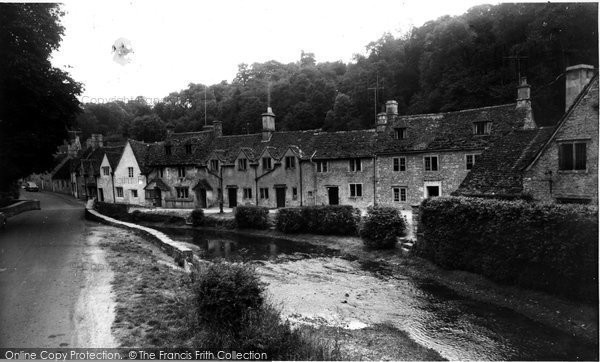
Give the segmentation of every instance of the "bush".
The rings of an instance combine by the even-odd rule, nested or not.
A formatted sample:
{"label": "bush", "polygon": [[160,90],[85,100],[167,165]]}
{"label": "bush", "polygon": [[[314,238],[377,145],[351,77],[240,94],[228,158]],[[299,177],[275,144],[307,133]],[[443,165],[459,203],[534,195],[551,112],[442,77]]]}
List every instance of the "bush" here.
{"label": "bush", "polygon": [[153,213],[146,213],[139,210],[134,210],[130,215],[130,220],[134,222],[150,222],[157,223],[180,224],[184,224],[186,220],[182,217],[174,215]]}
{"label": "bush", "polygon": [[128,209],[129,205],[125,204],[117,204],[102,202],[96,202],[94,207],[96,211],[106,216],[120,220],[125,221],[134,221],[134,217],[133,217],[128,213]]}
{"label": "bush", "polygon": [[193,226],[200,226],[204,224],[205,219],[204,215],[204,211],[201,209],[194,209],[191,214],[191,219]]}
{"label": "bush", "polygon": [[406,229],[406,225],[404,219],[396,208],[390,207],[375,206],[368,208],[367,214],[362,221],[359,234],[366,246],[375,249],[389,249],[394,247],[397,241],[396,237],[405,233]]}
{"label": "bush", "polygon": [[268,208],[264,207],[256,206],[237,206],[235,214],[235,219],[238,227],[241,228],[266,229],[268,226]]}
{"label": "bush", "polygon": [[225,329],[229,331],[236,331],[242,326],[243,320],[249,311],[261,309],[263,302],[263,295],[264,285],[260,282],[258,277],[250,267],[239,264],[232,264],[224,262],[212,264],[198,276],[194,289],[198,319],[199,323],[213,329]]}
{"label": "bush", "polygon": [[506,201],[459,198],[433,198],[422,202],[419,228],[424,235],[416,245],[416,252],[445,268],[466,270],[481,274],[496,281],[532,288],[581,300],[598,301],[598,273],[597,265],[598,245],[598,210],[584,206],[536,204],[519,201]]}
{"label": "bush", "polygon": [[283,209],[278,212],[276,227],[279,230],[286,233],[296,233],[301,232],[325,235],[356,235],[360,218],[360,214],[359,210],[347,205],[329,205],[327,206],[313,206]]}

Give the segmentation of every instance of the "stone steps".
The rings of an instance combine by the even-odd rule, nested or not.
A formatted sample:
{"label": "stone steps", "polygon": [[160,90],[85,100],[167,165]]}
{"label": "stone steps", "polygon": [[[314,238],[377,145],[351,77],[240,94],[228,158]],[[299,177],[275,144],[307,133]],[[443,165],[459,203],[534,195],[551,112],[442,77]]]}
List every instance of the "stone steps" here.
{"label": "stone steps", "polygon": [[401,246],[402,255],[405,256],[410,255],[414,246],[414,241],[415,240],[404,237],[399,237],[397,238],[398,242]]}

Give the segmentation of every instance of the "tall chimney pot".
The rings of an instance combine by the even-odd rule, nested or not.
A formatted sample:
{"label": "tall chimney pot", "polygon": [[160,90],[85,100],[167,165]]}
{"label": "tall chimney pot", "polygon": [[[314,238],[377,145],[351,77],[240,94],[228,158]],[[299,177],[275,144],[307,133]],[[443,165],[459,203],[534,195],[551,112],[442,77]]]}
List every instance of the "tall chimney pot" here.
{"label": "tall chimney pot", "polygon": [[266,141],[270,140],[272,134],[275,130],[275,115],[272,111],[272,107],[268,107],[266,112],[262,114],[262,141]]}
{"label": "tall chimney pot", "polygon": [[527,82],[527,77],[521,77],[519,86],[517,88],[517,104],[516,108],[524,110],[524,118],[523,129],[536,129],[537,126],[534,120],[531,102],[531,86]]}

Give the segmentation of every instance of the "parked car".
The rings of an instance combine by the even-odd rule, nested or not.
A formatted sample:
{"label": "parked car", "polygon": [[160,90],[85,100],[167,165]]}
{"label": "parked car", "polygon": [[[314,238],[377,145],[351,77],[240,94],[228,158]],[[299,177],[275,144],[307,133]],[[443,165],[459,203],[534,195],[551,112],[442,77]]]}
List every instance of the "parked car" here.
{"label": "parked car", "polygon": [[25,188],[26,191],[32,191],[36,192],[40,190],[39,189],[37,185],[33,182],[27,182]]}
{"label": "parked car", "polygon": [[7,221],[7,218],[5,214],[1,212],[0,213],[0,229],[4,229],[6,225]]}

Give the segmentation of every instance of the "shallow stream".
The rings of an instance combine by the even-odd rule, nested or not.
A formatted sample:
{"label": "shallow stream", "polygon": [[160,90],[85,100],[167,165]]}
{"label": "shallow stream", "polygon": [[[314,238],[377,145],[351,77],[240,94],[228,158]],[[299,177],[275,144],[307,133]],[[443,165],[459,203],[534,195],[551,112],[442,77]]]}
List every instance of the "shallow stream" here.
{"label": "shallow stream", "polygon": [[388,323],[409,333],[412,338],[421,344],[437,351],[445,358],[453,360],[598,360],[598,346],[583,342],[564,332],[541,324],[511,310],[460,296],[451,290],[428,278],[414,278],[389,269],[375,262],[364,263],[342,256],[333,249],[284,240],[267,240],[257,237],[221,234],[177,229],[161,229],[175,239],[193,244],[196,254],[205,259],[224,258],[230,260],[255,264],[262,279],[267,282],[271,301],[281,307],[283,315],[294,323],[336,326],[353,329],[381,323]]}

